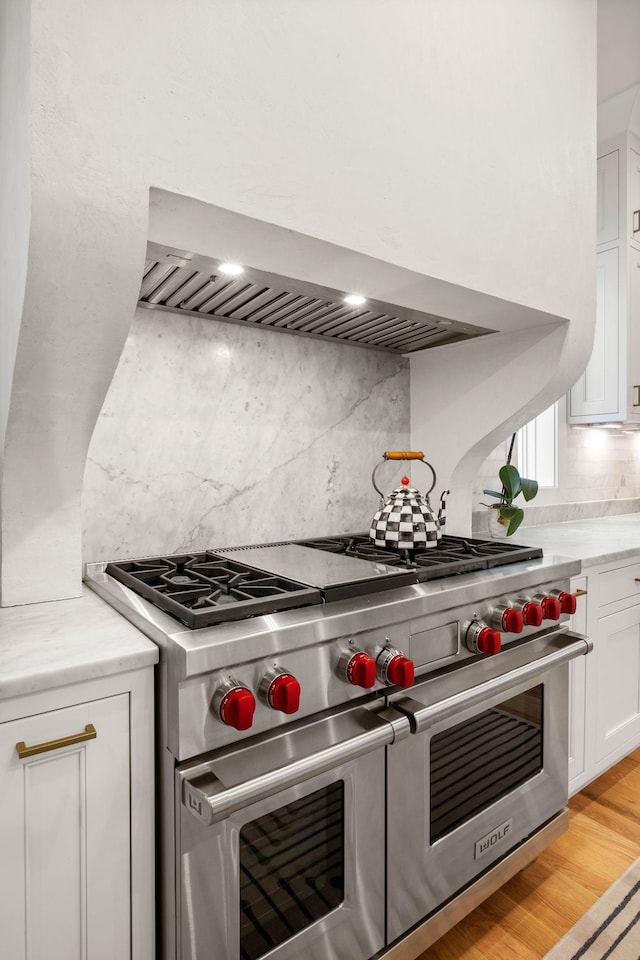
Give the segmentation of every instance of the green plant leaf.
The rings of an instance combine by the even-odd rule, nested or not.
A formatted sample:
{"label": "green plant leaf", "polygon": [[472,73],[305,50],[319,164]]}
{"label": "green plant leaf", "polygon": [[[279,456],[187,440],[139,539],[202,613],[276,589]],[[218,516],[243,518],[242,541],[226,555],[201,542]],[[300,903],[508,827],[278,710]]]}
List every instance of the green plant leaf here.
{"label": "green plant leaf", "polygon": [[530,479],[521,478],[520,482],[523,495],[526,501],[530,501],[537,495],[538,489],[538,482]]}
{"label": "green plant leaf", "polygon": [[509,506],[511,507],[502,507],[500,510],[500,516],[509,520],[509,525],[507,531],[507,537],[514,534],[524,519],[524,512],[521,508]]}
{"label": "green plant leaf", "polygon": [[502,499],[502,494],[503,493],[499,492],[493,490],[485,489],[484,488],[483,493],[499,499]]}
{"label": "green plant leaf", "polygon": [[521,484],[519,472],[515,466],[509,464],[501,467],[499,471],[499,478],[504,488],[506,495],[505,499],[509,501],[513,500],[519,493],[521,489]]}

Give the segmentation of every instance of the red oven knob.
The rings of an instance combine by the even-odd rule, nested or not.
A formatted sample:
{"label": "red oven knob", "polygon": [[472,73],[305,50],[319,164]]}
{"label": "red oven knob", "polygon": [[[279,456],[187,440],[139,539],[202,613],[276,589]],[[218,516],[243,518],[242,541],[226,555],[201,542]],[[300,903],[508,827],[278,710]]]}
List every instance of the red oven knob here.
{"label": "red oven knob", "polygon": [[392,657],[387,666],[387,683],[405,688],[412,687],[414,680],[414,675],[415,671],[413,661],[398,653],[398,655]]}
{"label": "red oven knob", "polygon": [[223,693],[219,701],[218,712],[219,717],[222,722],[239,730],[249,729],[252,725],[256,704],[253,693],[243,685],[235,683]]}
{"label": "red oven knob", "polygon": [[481,621],[474,621],[468,628],[466,634],[466,646],[474,653],[483,653],[489,655],[494,655],[499,653],[501,649],[501,636],[498,631],[488,626]]}
{"label": "red oven knob", "polygon": [[522,632],[524,625],[524,619],[522,611],[515,607],[509,607],[504,604],[500,604],[493,610],[490,618],[493,626],[499,630],[508,633],[518,633]]}
{"label": "red oven knob", "polygon": [[353,654],[348,653],[341,658],[341,671],[344,677],[349,683],[365,688],[369,688],[374,686],[376,678],[376,662],[364,652],[360,651]]}
{"label": "red oven knob", "polygon": [[532,626],[538,627],[542,624],[543,616],[543,612],[542,607],[539,603],[531,601],[525,601],[522,606],[522,612],[525,625]]}
{"label": "red oven knob", "polygon": [[407,688],[413,685],[415,672],[414,662],[408,658],[400,651],[390,646],[385,646],[379,651],[376,661],[378,679],[383,683]]}
{"label": "red oven knob", "polygon": [[297,679],[291,674],[282,671],[273,676],[266,678],[268,684],[265,696],[266,701],[271,708],[287,714],[293,714],[299,709],[301,688]]}
{"label": "red oven knob", "polygon": [[561,613],[565,613],[571,615],[575,614],[577,607],[577,600],[575,595],[571,593],[559,590],[551,590],[549,596],[554,599],[557,599],[560,604]]}
{"label": "red oven knob", "polygon": [[544,619],[553,620],[559,620],[561,613],[561,604],[558,598],[551,596],[544,596],[540,602],[542,607]]}
{"label": "red oven knob", "polygon": [[503,612],[502,621],[504,632],[514,633],[518,633],[522,632],[524,625],[523,613],[515,608],[508,608]]}
{"label": "red oven knob", "polygon": [[562,613],[570,614],[571,615],[575,614],[577,607],[577,599],[575,595],[567,592],[561,592],[558,598],[560,602]]}

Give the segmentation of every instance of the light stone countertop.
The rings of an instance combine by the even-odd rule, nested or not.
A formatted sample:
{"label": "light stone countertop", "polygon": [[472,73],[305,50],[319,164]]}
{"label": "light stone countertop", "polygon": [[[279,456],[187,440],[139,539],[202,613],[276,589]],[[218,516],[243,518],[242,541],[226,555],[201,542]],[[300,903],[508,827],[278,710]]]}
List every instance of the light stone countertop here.
{"label": "light stone countertop", "polygon": [[92,591],[84,587],[80,598],[0,608],[0,700],[105,676],[117,674],[156,663],[158,659],[158,647]]}
{"label": "light stone countertop", "polygon": [[577,521],[573,521],[521,528],[517,532],[510,541],[530,546],[540,546],[547,557],[552,554],[581,560],[583,568],[620,559],[625,559],[640,554],[640,513],[635,513]]}

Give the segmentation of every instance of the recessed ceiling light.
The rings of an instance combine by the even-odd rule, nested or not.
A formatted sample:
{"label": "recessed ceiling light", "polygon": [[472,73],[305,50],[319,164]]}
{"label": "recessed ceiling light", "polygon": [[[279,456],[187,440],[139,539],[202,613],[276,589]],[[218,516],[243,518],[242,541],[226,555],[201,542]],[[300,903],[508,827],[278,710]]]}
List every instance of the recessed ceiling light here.
{"label": "recessed ceiling light", "polygon": [[363,295],[352,294],[344,297],[344,302],[350,305],[357,306],[363,305],[366,301],[366,299]]}
{"label": "recessed ceiling light", "polygon": [[242,273],[244,269],[241,265],[232,263],[223,263],[219,265],[220,272],[229,275],[238,275]]}

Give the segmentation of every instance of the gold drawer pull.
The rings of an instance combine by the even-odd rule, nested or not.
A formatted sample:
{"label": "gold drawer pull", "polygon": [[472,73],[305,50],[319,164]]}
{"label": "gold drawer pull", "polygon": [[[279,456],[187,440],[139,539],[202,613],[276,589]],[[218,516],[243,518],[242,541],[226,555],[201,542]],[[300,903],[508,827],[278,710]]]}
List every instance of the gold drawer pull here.
{"label": "gold drawer pull", "polygon": [[640,578],[634,578],[635,582],[640,582]]}
{"label": "gold drawer pull", "polygon": [[85,726],[84,732],[27,747],[24,741],[16,742],[16,750],[19,758],[22,759],[42,753],[51,751],[76,744],[93,739],[97,738],[97,733],[93,724],[90,723]]}
{"label": "gold drawer pull", "polygon": [[588,594],[588,590],[578,589],[574,591],[574,596],[577,597],[585,596]]}

